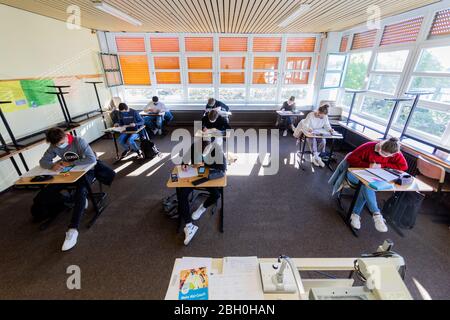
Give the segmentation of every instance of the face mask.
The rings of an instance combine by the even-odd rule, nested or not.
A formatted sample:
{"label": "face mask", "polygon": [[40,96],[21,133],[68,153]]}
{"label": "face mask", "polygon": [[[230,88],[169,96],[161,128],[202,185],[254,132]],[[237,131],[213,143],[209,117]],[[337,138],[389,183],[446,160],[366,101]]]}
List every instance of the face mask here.
{"label": "face mask", "polygon": [[67,142],[66,142],[61,145],[56,146],[61,149],[66,149],[64,148],[68,147],[69,143]]}

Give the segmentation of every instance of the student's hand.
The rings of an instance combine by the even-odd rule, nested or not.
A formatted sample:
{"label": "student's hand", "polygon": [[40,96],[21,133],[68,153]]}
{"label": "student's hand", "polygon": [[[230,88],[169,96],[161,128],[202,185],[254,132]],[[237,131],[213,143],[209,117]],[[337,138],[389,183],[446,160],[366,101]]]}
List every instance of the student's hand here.
{"label": "student's hand", "polygon": [[335,130],[331,129],[328,131],[332,134],[336,133],[335,132]]}
{"label": "student's hand", "polygon": [[381,168],[381,164],[373,163],[371,163],[370,166],[370,168],[379,169]]}
{"label": "student's hand", "polygon": [[71,163],[63,161],[61,161],[60,164],[64,167],[72,166],[71,165]]}
{"label": "student's hand", "polygon": [[119,127],[120,126],[117,122],[116,124],[115,122],[114,127]]}
{"label": "student's hand", "polygon": [[130,127],[134,127],[137,125],[135,123],[131,123],[127,126]]}
{"label": "student's hand", "polygon": [[311,129],[306,130],[310,133],[313,133],[314,130],[310,128]]}
{"label": "student's hand", "polygon": [[55,163],[52,167],[51,170],[54,171],[59,171],[63,169],[65,167],[62,162],[57,162],[59,163]]}
{"label": "student's hand", "polygon": [[207,132],[208,129],[205,127],[205,129],[204,127],[202,131],[204,132]]}
{"label": "student's hand", "polygon": [[183,171],[185,172],[188,171],[189,167],[188,165],[181,165],[182,172]]}

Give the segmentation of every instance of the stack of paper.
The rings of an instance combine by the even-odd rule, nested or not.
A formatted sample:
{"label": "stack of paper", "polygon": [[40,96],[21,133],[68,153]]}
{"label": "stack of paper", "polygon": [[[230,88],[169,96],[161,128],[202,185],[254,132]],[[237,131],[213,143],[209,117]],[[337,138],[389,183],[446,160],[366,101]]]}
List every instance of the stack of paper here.
{"label": "stack of paper", "polygon": [[188,166],[188,169],[185,171],[183,171],[180,165],[177,169],[178,171],[178,178],[181,179],[191,178],[196,177],[198,176],[198,172],[197,169],[191,166]]}

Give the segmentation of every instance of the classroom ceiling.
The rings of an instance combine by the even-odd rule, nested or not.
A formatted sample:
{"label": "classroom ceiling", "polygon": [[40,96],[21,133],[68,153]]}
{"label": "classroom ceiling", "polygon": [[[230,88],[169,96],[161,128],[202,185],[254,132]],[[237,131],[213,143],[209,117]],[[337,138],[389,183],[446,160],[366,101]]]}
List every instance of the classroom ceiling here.
{"label": "classroom ceiling", "polygon": [[[72,5],[78,5],[81,10],[81,25],[88,28],[107,31],[186,33],[285,33],[341,31],[365,22],[368,18],[367,8],[371,5],[378,5],[381,9],[382,18],[407,11],[439,1],[435,0],[285,0],[108,0],[104,2],[117,8],[142,22],[142,26],[137,27],[118,19],[95,8],[91,0],[0,0],[1,3],[64,21],[68,18],[67,8]],[[290,16],[302,4],[310,4],[310,10],[285,28],[279,27],[280,22]]]}

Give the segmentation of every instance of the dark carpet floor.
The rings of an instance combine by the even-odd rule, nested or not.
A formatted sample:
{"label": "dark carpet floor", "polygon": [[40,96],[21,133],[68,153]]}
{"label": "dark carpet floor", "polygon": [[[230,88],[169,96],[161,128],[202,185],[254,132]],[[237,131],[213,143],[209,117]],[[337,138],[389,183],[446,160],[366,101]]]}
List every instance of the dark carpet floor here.
{"label": "dark carpet floor", "polygon": [[[368,215],[364,215],[361,235],[358,239],[353,237],[336,212],[336,201],[330,198],[331,188],[326,183],[332,172],[326,169],[312,171],[308,163],[304,172],[297,170],[290,162],[290,154],[296,150],[292,137],[281,138],[281,160],[279,173],[274,176],[259,176],[260,164],[255,165],[248,176],[230,176],[225,193],[225,234],[218,233],[218,215],[205,214],[199,222],[199,233],[188,247],[183,246],[183,234],[176,234],[176,221],[168,219],[161,211],[161,199],[172,192],[165,187],[172,165],[170,157],[150,166],[141,161],[116,165],[116,169],[122,167],[113,186],[105,189],[109,194],[109,206],[91,230],[84,227],[93,211],[88,212],[80,231],[79,244],[70,252],[63,254],[60,250],[69,219],[69,214],[60,215],[47,231],[39,231],[38,226],[31,223],[29,209],[35,192],[15,190],[0,196],[0,298],[7,299],[164,299],[174,260],[184,256],[216,257],[240,256],[274,257],[284,254],[294,257],[356,257],[363,253],[373,252],[387,237],[395,242],[394,250],[403,255],[407,263],[406,284],[415,298],[421,299],[417,285],[422,286],[433,299],[450,299],[450,232],[447,225],[435,222],[434,212],[440,210],[431,199],[425,202],[415,228],[407,232],[404,239],[393,232],[383,234],[376,232]],[[69,291],[66,286],[66,268],[71,265],[78,265],[81,269],[82,290]],[[113,163],[113,144],[111,140],[99,140],[92,145],[96,152],[104,153],[100,158],[108,163]],[[162,152],[170,153],[173,142],[167,137],[154,140]]]}

